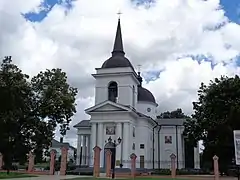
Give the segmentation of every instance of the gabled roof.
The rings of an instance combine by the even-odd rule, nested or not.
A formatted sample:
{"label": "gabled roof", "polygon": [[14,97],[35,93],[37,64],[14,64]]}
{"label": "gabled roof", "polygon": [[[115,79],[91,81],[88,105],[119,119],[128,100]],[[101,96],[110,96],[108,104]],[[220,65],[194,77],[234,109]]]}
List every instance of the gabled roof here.
{"label": "gabled roof", "polygon": [[90,120],[83,120],[81,121],[72,127],[75,127],[73,128],[82,127],[88,127],[86,128],[91,127],[90,122]]}
{"label": "gabled roof", "polygon": [[107,100],[92,107],[85,109],[85,111],[87,114],[103,112],[122,112],[120,111],[125,112],[123,111],[127,112],[129,112],[133,111],[129,108],[125,106],[118,103],[117,103]]}
{"label": "gabled roof", "polygon": [[66,148],[77,149],[72,146],[67,142],[60,143],[60,142],[54,139],[51,141],[51,148],[55,148],[68,147]]}

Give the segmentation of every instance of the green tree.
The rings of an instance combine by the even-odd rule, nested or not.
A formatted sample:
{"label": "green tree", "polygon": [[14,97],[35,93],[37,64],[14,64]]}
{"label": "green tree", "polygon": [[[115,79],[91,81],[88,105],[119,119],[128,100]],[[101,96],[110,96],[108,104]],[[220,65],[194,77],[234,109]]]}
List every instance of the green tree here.
{"label": "green tree", "polygon": [[66,74],[59,69],[47,70],[45,72],[41,72],[30,80],[29,76],[23,73],[17,66],[12,63],[11,57],[5,57],[1,64],[0,73],[0,150],[3,154],[6,167],[9,170],[11,163],[13,159],[22,162],[26,161],[26,155],[30,150],[34,150],[40,161],[43,150],[48,148],[53,138],[55,128],[60,124],[61,134],[65,135],[67,130],[69,130],[69,123],[71,122],[71,118],[76,111],[75,106],[75,98],[77,93],[76,89],[68,86]]}
{"label": "green tree", "polygon": [[165,118],[166,119],[177,118],[175,119],[189,118],[189,116],[188,116],[183,113],[181,108],[177,108],[176,110],[169,112],[171,111],[167,111],[162,113],[158,116],[156,117],[159,119]]}
{"label": "green tree", "polygon": [[203,152],[203,161],[212,161],[212,157],[215,155],[219,156],[220,170],[225,171],[227,167],[231,163],[234,155],[233,130],[240,129],[240,123],[239,119],[240,111],[240,81],[239,76],[232,77],[230,78],[222,76],[221,78],[217,78],[208,85],[202,83],[198,91],[198,101],[194,102],[193,103],[194,114],[192,119],[187,119],[185,125],[185,129],[184,133],[188,138],[191,143],[196,144],[199,140],[203,140],[203,144],[205,148]]}

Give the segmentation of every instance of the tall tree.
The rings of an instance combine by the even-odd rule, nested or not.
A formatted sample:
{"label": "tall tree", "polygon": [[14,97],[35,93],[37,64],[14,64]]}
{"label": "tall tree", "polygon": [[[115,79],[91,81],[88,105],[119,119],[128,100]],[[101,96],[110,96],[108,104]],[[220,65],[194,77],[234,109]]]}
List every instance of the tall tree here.
{"label": "tall tree", "polygon": [[13,158],[20,161],[24,161],[26,158],[26,154],[31,150],[35,151],[36,154],[41,155],[44,148],[48,148],[53,137],[55,128],[60,124],[61,130],[61,134],[65,135],[67,130],[69,130],[69,123],[71,122],[71,118],[76,111],[75,106],[75,98],[77,93],[76,89],[68,86],[66,74],[59,69],[47,70],[45,72],[41,72],[30,80],[28,75],[22,73],[22,72],[17,66],[12,63],[11,57],[5,57],[1,65],[0,72],[0,151],[4,156],[5,165],[9,168],[10,165]]}
{"label": "tall tree", "polygon": [[193,119],[188,119],[185,125],[185,129],[184,133],[188,138],[188,140],[195,144],[200,140],[203,140],[203,144],[205,147],[203,155],[203,161],[207,159],[212,161],[212,157],[216,154],[219,158],[220,168],[223,172],[231,162],[234,157],[233,129],[240,129],[240,123],[239,119],[240,111],[240,80],[239,76],[232,77],[230,78],[222,76],[221,78],[217,78],[208,85],[202,83],[198,91],[198,101],[193,102],[193,108],[194,110]]}

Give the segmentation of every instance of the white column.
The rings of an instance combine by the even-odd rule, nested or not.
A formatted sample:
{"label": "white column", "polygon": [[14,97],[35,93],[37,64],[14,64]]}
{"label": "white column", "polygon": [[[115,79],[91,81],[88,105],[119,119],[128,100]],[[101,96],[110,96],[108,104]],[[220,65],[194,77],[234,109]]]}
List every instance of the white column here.
{"label": "white column", "polygon": [[86,164],[89,165],[90,165],[90,160],[91,156],[90,153],[91,155],[90,144],[90,135],[88,135],[87,138],[87,160]]}
{"label": "white column", "polygon": [[[117,137],[116,142],[119,137],[122,139],[123,138],[122,135],[122,123],[117,123],[116,134],[116,139]],[[119,160],[121,163],[121,161],[122,155],[121,157],[122,151],[121,152],[122,148],[122,143],[121,143],[117,146],[116,151],[116,160]]]}
{"label": "white column", "polygon": [[77,152],[76,165],[80,165],[80,160],[81,156],[80,158],[81,154],[81,147],[82,139],[82,135],[78,134],[77,143]]}
{"label": "white column", "polygon": [[98,135],[97,133],[98,139],[97,144],[102,150],[100,154],[100,167],[103,167],[104,159],[104,148],[103,141],[104,143],[103,136],[104,138],[103,134],[104,130],[103,123],[99,123],[98,126]]}
{"label": "white column", "polygon": [[195,169],[199,169],[200,167],[200,157],[199,150],[199,146],[195,147],[194,148],[194,167]]}
{"label": "white column", "polygon": [[129,143],[130,129],[130,124],[128,123],[124,123],[123,126],[123,141],[122,139],[123,147],[123,167],[125,168],[129,168],[131,167],[130,158],[130,147]]}
{"label": "white column", "polygon": [[83,153],[83,157],[82,161],[83,163],[82,164],[86,165],[86,155],[87,157],[86,148],[86,135],[84,135],[83,138],[83,149],[82,147],[83,151],[82,155]]}
{"label": "white column", "polygon": [[91,126],[91,140],[90,153],[91,151],[90,157],[91,155],[90,160],[90,166],[94,166],[93,165],[94,158],[93,160],[94,153],[93,155],[94,152],[93,149],[96,145],[96,139],[97,141],[96,136],[97,129],[96,124],[97,123],[92,123]]}

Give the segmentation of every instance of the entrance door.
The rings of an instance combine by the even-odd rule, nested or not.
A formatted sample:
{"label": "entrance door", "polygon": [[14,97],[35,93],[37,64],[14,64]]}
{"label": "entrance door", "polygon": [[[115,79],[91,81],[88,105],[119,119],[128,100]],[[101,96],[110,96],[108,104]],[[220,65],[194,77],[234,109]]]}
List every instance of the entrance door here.
{"label": "entrance door", "polygon": [[144,156],[140,156],[140,168],[144,168]]}

